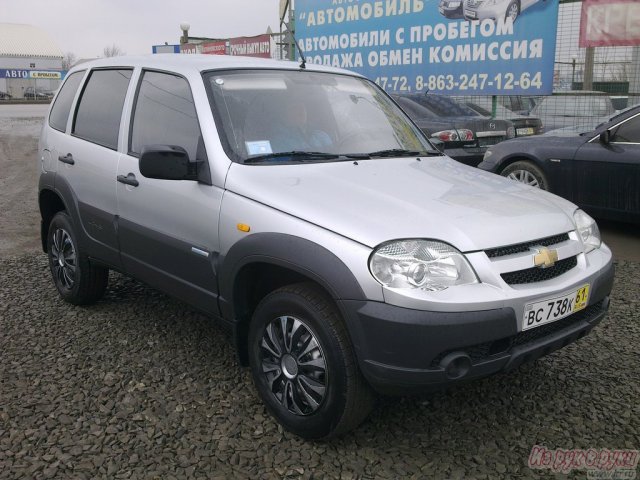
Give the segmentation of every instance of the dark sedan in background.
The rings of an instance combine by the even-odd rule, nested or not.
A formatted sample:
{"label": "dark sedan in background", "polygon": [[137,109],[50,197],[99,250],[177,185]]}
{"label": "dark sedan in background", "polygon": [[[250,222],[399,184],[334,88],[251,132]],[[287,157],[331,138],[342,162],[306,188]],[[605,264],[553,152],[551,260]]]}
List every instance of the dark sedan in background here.
{"label": "dark sedan in background", "polygon": [[555,193],[575,203],[595,217],[624,222],[640,223],[640,105],[627,110],[589,132],[564,137],[544,136],[510,140],[490,148],[479,168],[499,174]]}
{"label": "dark sedan in background", "polygon": [[[513,123],[516,133],[516,137],[518,137],[543,134],[544,130],[542,122],[540,118],[534,116],[518,114],[510,110],[499,103],[495,105],[495,117],[493,118],[508,120]],[[488,117],[492,117],[493,112],[492,97],[454,97],[457,101],[464,104],[481,115]]]}
{"label": "dark sedan in background", "polygon": [[476,166],[481,162],[488,147],[507,139],[515,137],[515,129],[511,122],[504,120],[496,120],[485,117],[449,97],[426,93],[428,94],[397,94],[391,96],[427,136],[438,140],[444,152],[449,156],[462,163],[472,166]]}

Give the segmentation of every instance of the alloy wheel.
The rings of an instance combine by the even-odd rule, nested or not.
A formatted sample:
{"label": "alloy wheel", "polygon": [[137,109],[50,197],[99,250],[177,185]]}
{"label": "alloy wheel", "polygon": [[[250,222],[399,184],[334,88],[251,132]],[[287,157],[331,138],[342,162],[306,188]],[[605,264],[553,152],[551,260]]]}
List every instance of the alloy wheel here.
{"label": "alloy wheel", "polygon": [[53,243],[51,247],[51,253],[53,265],[53,270],[54,276],[60,285],[69,290],[73,288],[76,279],[77,259],[75,248],[71,237],[67,231],[61,228],[57,228],[53,235]]}
{"label": "alloy wheel", "polygon": [[322,404],[327,390],[328,372],[324,354],[317,338],[308,325],[296,317],[288,316],[281,316],[269,322],[264,330],[260,344],[261,350],[261,367],[270,391],[280,404],[293,414],[302,416],[309,415],[317,411]]}
{"label": "alloy wheel", "polygon": [[514,23],[519,13],[519,9],[518,4],[514,3],[509,7],[509,9],[507,13],[507,18],[511,18]]}
{"label": "alloy wheel", "polygon": [[516,170],[508,174],[507,178],[535,187],[540,188],[539,182],[535,175],[530,172],[526,170]]}

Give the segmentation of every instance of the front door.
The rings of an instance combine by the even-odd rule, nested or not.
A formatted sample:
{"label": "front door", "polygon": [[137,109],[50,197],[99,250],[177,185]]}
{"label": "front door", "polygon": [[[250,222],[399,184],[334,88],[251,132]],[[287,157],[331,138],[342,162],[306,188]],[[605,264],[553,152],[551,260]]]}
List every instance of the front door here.
{"label": "front door", "polygon": [[167,292],[209,313],[218,314],[217,298],[218,294],[215,265],[219,249],[218,234],[218,220],[223,190],[205,181],[165,180],[146,178],[139,173],[139,157],[143,147],[150,145],[173,145],[183,147],[188,153],[191,161],[198,161],[200,169],[209,169],[195,106],[188,81],[184,77],[164,72],[142,71],[132,115],[128,153],[121,156],[118,168],[118,231],[122,262],[126,271],[149,284]]}
{"label": "front door", "polygon": [[620,221],[636,221],[640,219],[640,114],[639,114],[610,129],[610,143],[605,145],[597,139],[583,145],[576,153],[572,167],[574,173],[572,201],[597,215]]}

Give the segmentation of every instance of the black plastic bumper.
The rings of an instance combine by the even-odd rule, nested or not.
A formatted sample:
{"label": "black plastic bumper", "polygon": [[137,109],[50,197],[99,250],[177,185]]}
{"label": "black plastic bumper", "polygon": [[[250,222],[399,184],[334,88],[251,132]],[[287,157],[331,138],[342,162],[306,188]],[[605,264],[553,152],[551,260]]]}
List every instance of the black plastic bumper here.
{"label": "black plastic bumper", "polygon": [[519,333],[517,315],[511,308],[455,313],[431,312],[408,309],[376,302],[343,301],[342,305],[347,315],[350,331],[362,373],[375,390],[388,394],[401,394],[439,389],[448,385],[512,369],[563,347],[583,337],[604,318],[609,306],[609,296],[613,283],[614,268],[612,264],[591,286],[590,304],[587,308],[561,320]]}

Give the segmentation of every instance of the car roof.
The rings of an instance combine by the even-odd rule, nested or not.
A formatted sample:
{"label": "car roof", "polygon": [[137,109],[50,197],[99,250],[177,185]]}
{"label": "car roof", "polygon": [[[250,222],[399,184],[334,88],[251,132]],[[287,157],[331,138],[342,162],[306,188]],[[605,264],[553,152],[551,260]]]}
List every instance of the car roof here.
{"label": "car roof", "polygon": [[[202,72],[212,70],[245,69],[261,69],[300,70],[300,62],[284,61],[250,57],[219,55],[189,54],[149,54],[136,56],[122,56],[98,59],[76,65],[69,73],[76,71],[104,67],[138,67],[164,69],[177,72]],[[343,69],[307,63],[305,69],[309,71],[347,74],[355,76],[362,76],[354,72]]]}

